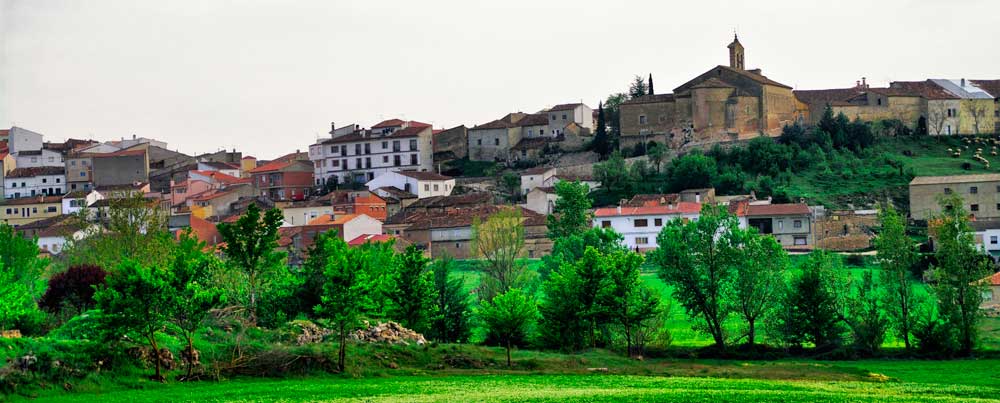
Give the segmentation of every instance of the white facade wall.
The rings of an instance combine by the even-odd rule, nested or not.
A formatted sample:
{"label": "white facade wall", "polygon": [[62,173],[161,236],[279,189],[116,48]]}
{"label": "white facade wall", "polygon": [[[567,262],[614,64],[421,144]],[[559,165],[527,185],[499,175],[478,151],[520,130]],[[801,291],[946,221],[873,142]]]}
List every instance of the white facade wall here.
{"label": "white facade wall", "polygon": [[382,234],[382,222],[363,214],[361,214],[353,219],[343,224],[343,239],[348,242],[362,235],[371,234]]}
{"label": "white facade wall", "polygon": [[[697,220],[700,214],[694,213],[685,213],[681,214],[661,214],[641,215],[598,217],[593,217],[593,226],[596,228],[609,227],[613,229],[624,237],[623,244],[632,249],[650,249],[657,248],[656,238],[664,226],[672,220],[678,218],[692,220]],[[642,227],[636,227],[636,220],[646,220],[646,226]]]}
{"label": "white facade wall", "polygon": [[4,197],[9,199],[42,195],[59,195],[65,193],[66,186],[65,181],[65,175],[43,175],[31,177],[20,177],[16,178],[4,177]]}
{"label": "white facade wall", "polygon": [[365,184],[370,191],[383,187],[393,187],[417,195],[418,198],[423,198],[435,196],[449,196],[455,187],[455,179],[439,180],[420,180],[395,172],[390,172],[380,175]]}
{"label": "white facade wall", "polygon": [[47,150],[41,150],[41,155],[23,155],[19,153],[15,155],[16,163],[17,167],[21,168],[40,167],[61,167],[65,166],[63,156],[58,152]]}
{"label": "white facade wall", "polygon": [[9,132],[8,145],[9,151],[11,154],[15,154],[21,151],[36,151],[42,149],[43,135],[32,131],[17,127],[12,127]]}
{"label": "white facade wall", "polygon": [[556,168],[553,168],[538,174],[529,174],[521,175],[521,194],[528,195],[534,188],[545,186],[546,181],[556,174]]}
{"label": "white facade wall", "polygon": [[590,107],[581,104],[570,110],[549,111],[548,114],[549,123],[548,132],[562,133],[564,129],[569,123],[574,122],[582,127],[592,130],[594,124],[592,115],[593,111]]}
{"label": "white facade wall", "polygon": [[545,215],[552,214],[557,199],[558,201],[558,196],[553,193],[549,193],[539,190],[536,188],[527,194],[525,208],[534,212]]}
{"label": "white facade wall", "polygon": [[[387,172],[404,170],[423,171],[433,171],[433,148],[430,127],[415,137],[391,138],[374,135],[361,141],[329,144],[316,143],[309,147],[309,158],[313,162],[316,185],[322,185],[328,178],[335,177],[340,184],[352,179],[363,183]],[[412,163],[415,155],[417,164]],[[395,161],[398,156],[399,166]]]}
{"label": "white facade wall", "polygon": [[[306,225],[312,220],[323,215],[333,215],[333,210],[332,206],[314,206],[310,207],[290,207],[282,209],[283,217],[282,227],[286,227]],[[354,238],[348,239],[346,240],[349,241]]]}
{"label": "white facade wall", "polygon": [[104,196],[95,191],[91,191],[83,198],[66,198],[62,199],[62,211],[64,215],[74,214],[79,212],[85,206],[93,205],[96,201],[104,199]]}

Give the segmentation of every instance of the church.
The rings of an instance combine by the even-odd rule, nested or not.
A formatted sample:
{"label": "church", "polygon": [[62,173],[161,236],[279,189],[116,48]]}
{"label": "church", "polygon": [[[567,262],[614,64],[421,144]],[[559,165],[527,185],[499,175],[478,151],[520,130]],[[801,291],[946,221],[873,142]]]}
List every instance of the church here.
{"label": "church", "polygon": [[780,135],[783,126],[794,123],[801,115],[797,110],[797,104],[791,87],[767,78],[760,69],[745,69],[745,48],[734,34],[734,40],[729,45],[729,66],[719,65],[681,85],[668,94],[651,94],[631,99],[620,106],[621,147],[625,148],[654,141],[667,144],[671,148],[745,139],[762,135],[775,136]]}

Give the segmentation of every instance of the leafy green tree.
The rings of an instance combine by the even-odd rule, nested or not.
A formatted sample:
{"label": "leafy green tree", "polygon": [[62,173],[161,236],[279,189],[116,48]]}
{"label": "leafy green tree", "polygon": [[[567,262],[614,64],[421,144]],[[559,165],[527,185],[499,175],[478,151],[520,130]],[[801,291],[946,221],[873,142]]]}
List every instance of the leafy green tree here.
{"label": "leafy green tree", "polygon": [[747,345],[753,347],[755,343],[757,324],[773,310],[776,298],[780,295],[784,272],[788,265],[787,254],[772,236],[759,235],[754,227],[749,229],[737,229],[731,234],[735,264],[731,298],[727,298],[730,310],[738,314],[747,326]]}
{"label": "leafy green tree", "polygon": [[869,355],[876,353],[884,341],[889,325],[889,321],[884,312],[884,308],[881,304],[883,298],[878,287],[874,283],[872,271],[865,271],[862,280],[857,286],[855,296],[849,299],[846,322],[850,327],[855,348]]}
{"label": "leafy green tree", "polygon": [[648,94],[648,87],[643,77],[636,75],[630,85],[628,93],[630,98],[635,98],[643,96]]}
{"label": "leafy green tree", "polygon": [[538,271],[542,280],[546,280],[551,272],[556,271],[563,263],[572,263],[582,258],[585,251],[588,247],[593,247],[603,254],[607,254],[614,250],[624,250],[625,248],[622,243],[623,237],[611,228],[590,228],[585,231],[574,233],[561,237],[553,238],[553,248],[551,253],[541,258],[542,264]]}
{"label": "leafy green tree", "polygon": [[831,106],[827,104],[819,121],[818,122],[817,127],[824,132],[832,136],[841,128],[838,124],[836,120]]}
{"label": "leafy green tree", "polygon": [[595,164],[593,169],[595,178],[601,182],[601,191],[607,194],[614,200],[631,197],[634,193],[636,182],[631,176],[623,156],[620,152],[616,151],[611,154],[608,160]]}
{"label": "leafy green tree", "polygon": [[170,303],[173,309],[170,321],[180,332],[186,342],[186,348],[181,354],[188,365],[186,378],[190,380],[198,352],[194,348],[193,335],[207,318],[210,310],[217,307],[224,302],[223,291],[211,285],[212,271],[222,265],[215,256],[205,252],[206,245],[188,230],[181,233],[177,245],[172,252],[169,266],[171,294],[173,299]]}
{"label": "leafy green tree", "polygon": [[594,140],[592,142],[591,147],[603,160],[611,153],[612,147],[610,136],[608,132],[603,103],[599,102],[597,124]]}
{"label": "leafy green tree", "polygon": [[799,346],[805,343],[811,343],[819,349],[835,348],[842,344],[845,329],[842,324],[843,312],[842,290],[844,286],[837,274],[838,270],[836,256],[826,251],[813,251],[800,267],[801,274],[793,278],[782,303],[782,310],[778,318],[778,327],[782,339],[789,344]]}
{"label": "leafy green tree", "polygon": [[592,202],[589,196],[589,189],[586,184],[576,181],[561,181],[555,184],[555,190],[557,197],[552,214],[547,216],[547,226],[550,239],[555,239],[582,232],[589,228],[590,212]]}
{"label": "leafy green tree", "polygon": [[278,236],[278,231],[283,219],[280,209],[270,209],[262,215],[256,204],[250,204],[245,214],[234,223],[219,223],[218,229],[225,244],[223,249],[228,263],[241,272],[247,296],[246,306],[250,323],[256,324],[258,317],[257,304],[263,289],[280,270],[287,270],[283,263],[284,253],[276,251]]}
{"label": "leafy green tree", "polygon": [[543,329],[550,344],[557,345],[565,349],[576,350],[583,346],[582,342],[586,340],[590,346],[595,346],[597,341],[597,330],[603,309],[599,305],[599,298],[603,286],[605,286],[609,264],[608,258],[592,247],[587,247],[582,257],[575,262],[563,264],[554,272],[550,273],[550,278],[542,285],[546,296],[542,303],[541,310],[545,324]]}
{"label": "leafy green tree", "polygon": [[674,289],[673,296],[685,309],[689,317],[697,320],[696,329],[709,334],[719,349],[725,348],[726,337],[723,326],[728,312],[726,296],[727,290],[734,278],[733,267],[735,263],[730,235],[739,228],[736,217],[725,211],[723,207],[705,204],[698,220],[686,222],[674,220],[666,224],[657,238],[658,249],[651,252],[650,258],[659,268],[659,276]]}
{"label": "leafy green tree", "polygon": [[599,294],[599,307],[610,322],[621,327],[626,344],[626,354],[630,357],[640,353],[634,349],[637,339],[637,329],[658,316],[661,312],[659,295],[656,291],[645,285],[640,276],[640,268],[643,262],[643,257],[634,252],[618,250],[606,256],[607,272]]}
{"label": "leafy green tree", "polygon": [[517,288],[512,288],[496,296],[491,300],[482,304],[478,310],[479,316],[490,332],[497,335],[506,350],[507,366],[511,368],[511,351],[514,340],[523,340],[528,335],[538,316],[538,311],[534,301],[525,293]]}
{"label": "leafy green tree", "polygon": [[299,306],[295,309],[307,314],[314,314],[314,308],[320,304],[324,286],[326,281],[325,272],[327,263],[333,251],[326,249],[332,245],[326,238],[340,238],[336,230],[330,230],[316,234],[313,244],[308,249],[307,256],[298,274],[299,281],[302,285],[296,290],[296,299]]}
{"label": "leafy green tree", "polygon": [[434,296],[435,292],[432,277],[432,273],[426,270],[429,260],[413,245],[409,245],[403,254],[397,256],[395,267],[390,280],[393,286],[388,294],[390,301],[390,317],[396,319],[404,326],[418,332],[423,333],[429,330],[434,312]]}
{"label": "leafy green tree", "polygon": [[510,195],[510,200],[515,201],[519,199],[520,181],[520,176],[515,173],[510,171],[505,171],[501,176],[499,182],[502,186],[503,190]]}
{"label": "leafy green tree", "polygon": [[327,244],[324,248],[329,254],[324,275],[326,279],[320,305],[316,307],[316,313],[329,319],[335,326],[339,341],[338,362],[337,367],[340,372],[345,371],[346,359],[346,348],[348,333],[354,329],[361,317],[371,310],[372,303],[367,285],[371,251],[367,245],[359,248],[349,248],[346,243],[338,237],[325,237],[321,240]]}
{"label": "leafy green tree", "polygon": [[879,214],[881,229],[875,238],[874,244],[881,269],[881,287],[885,289],[883,305],[897,336],[904,341],[904,346],[908,352],[911,347],[911,336],[915,321],[914,311],[922,302],[915,292],[915,287],[911,272],[911,268],[918,260],[913,241],[906,235],[905,230],[904,218],[891,205],[887,205]]}
{"label": "leafy green tree", "polygon": [[603,104],[606,122],[608,124],[609,136],[609,151],[618,150],[621,131],[620,130],[620,106],[629,99],[626,93],[614,93],[607,97]]}
{"label": "leafy green tree", "polygon": [[524,228],[520,211],[515,208],[504,208],[489,217],[485,222],[481,222],[478,218],[474,219],[472,227],[472,249],[477,257],[481,258],[482,278],[479,290],[481,300],[489,301],[495,296],[504,293],[513,288],[521,288],[529,286],[532,280],[532,274],[521,259],[524,247]]}
{"label": "leafy green tree", "polygon": [[16,279],[13,270],[6,270],[4,263],[0,262],[0,329],[11,329],[15,326],[17,322],[37,309],[28,285]]}
{"label": "leafy green tree", "polygon": [[147,342],[151,349],[155,370],[154,379],[163,380],[161,372],[160,348],[156,337],[165,327],[173,314],[173,303],[177,297],[171,284],[173,280],[171,272],[162,267],[146,266],[132,260],[124,260],[115,271],[107,277],[105,286],[96,293],[94,297],[98,308],[104,313],[102,317],[104,321],[103,328],[119,340],[124,337],[135,336]]}
{"label": "leafy green tree", "polygon": [[653,165],[655,173],[659,175],[661,166],[663,160],[666,155],[666,146],[661,143],[653,143],[652,146],[647,147],[647,155],[650,161]]}
{"label": "leafy green tree", "polygon": [[5,223],[0,223],[0,263],[6,270],[7,283],[16,283],[22,285],[30,300],[34,303],[44,290],[45,283],[42,279],[42,274],[49,264],[49,259],[39,258],[39,250],[36,239],[26,239],[19,235],[13,227]]}
{"label": "leafy green tree", "polygon": [[711,187],[713,178],[716,175],[717,169],[715,160],[710,157],[706,156],[699,151],[695,151],[672,160],[669,172],[670,184],[670,188],[675,191],[679,191],[689,189],[697,189]]}
{"label": "leafy green tree", "polygon": [[934,267],[934,278],[936,282],[933,288],[938,300],[939,311],[947,326],[951,328],[958,337],[959,352],[965,356],[972,353],[978,338],[978,324],[982,318],[983,313],[980,308],[982,302],[984,286],[981,279],[992,273],[992,264],[988,258],[984,258],[976,248],[972,231],[969,225],[968,214],[964,207],[964,202],[960,196],[954,194],[940,198],[939,203],[943,212],[934,218],[934,228],[937,235],[937,250],[935,254],[937,263]]}
{"label": "leafy green tree", "polygon": [[467,294],[462,292],[463,284],[462,278],[451,278],[450,274],[454,261],[448,255],[431,263],[433,276],[434,298],[434,315],[429,335],[432,339],[444,342],[454,342],[461,343],[467,341],[471,333],[469,299]]}

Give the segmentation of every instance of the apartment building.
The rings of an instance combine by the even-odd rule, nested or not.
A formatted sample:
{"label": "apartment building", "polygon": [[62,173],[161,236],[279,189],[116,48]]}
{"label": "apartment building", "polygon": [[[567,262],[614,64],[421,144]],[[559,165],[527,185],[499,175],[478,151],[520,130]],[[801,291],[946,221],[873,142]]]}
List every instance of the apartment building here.
{"label": "apartment building", "polygon": [[966,210],[978,219],[991,219],[1000,218],[1000,174],[974,174],[970,175],[934,176],[915,177],[909,184],[909,194],[911,217],[917,220],[926,220],[932,216],[941,213],[941,208],[937,199],[943,195],[956,194],[962,197]]}
{"label": "apartment building", "polygon": [[430,124],[392,119],[375,124],[371,129],[363,129],[356,125],[349,125],[338,129],[331,123],[331,138],[316,143],[310,146],[309,157],[314,166],[315,185],[321,185],[329,181],[336,183],[365,183],[387,172],[404,171],[433,171],[433,132]]}

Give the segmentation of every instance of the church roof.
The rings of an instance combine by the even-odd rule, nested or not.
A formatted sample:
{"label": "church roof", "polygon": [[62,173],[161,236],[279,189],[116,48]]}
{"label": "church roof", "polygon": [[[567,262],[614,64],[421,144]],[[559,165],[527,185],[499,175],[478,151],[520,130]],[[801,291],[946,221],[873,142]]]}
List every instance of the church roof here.
{"label": "church roof", "polygon": [[657,94],[653,95],[644,95],[632,98],[622,104],[640,104],[651,103],[670,102],[674,102],[674,94]]}
{"label": "church roof", "polygon": [[712,77],[695,85],[690,87],[691,89],[698,88],[735,88],[734,86],[727,83],[717,78]]}
{"label": "church roof", "polygon": [[674,91],[675,94],[685,91],[698,84],[711,78],[715,78],[725,82],[725,79],[717,77],[706,78],[707,75],[716,71],[720,72],[725,71],[739,75],[763,85],[768,85],[791,89],[792,87],[772,80],[763,75],[752,73],[749,71],[741,70],[722,65],[718,65],[710,70],[687,82],[678,87]]}

